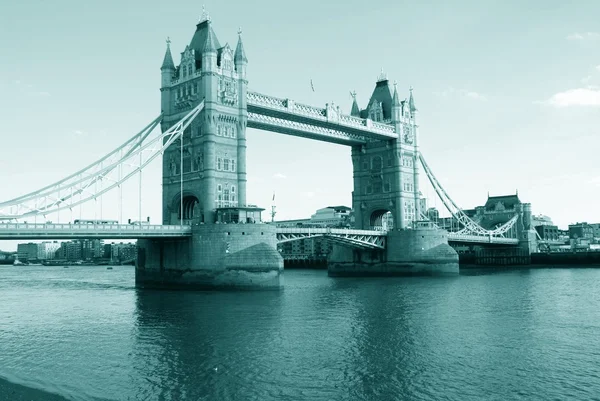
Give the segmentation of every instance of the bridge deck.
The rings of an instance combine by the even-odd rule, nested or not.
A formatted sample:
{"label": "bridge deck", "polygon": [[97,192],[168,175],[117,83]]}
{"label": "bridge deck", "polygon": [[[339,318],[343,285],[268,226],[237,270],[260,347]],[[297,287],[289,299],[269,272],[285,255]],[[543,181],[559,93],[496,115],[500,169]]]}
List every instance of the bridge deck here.
{"label": "bridge deck", "polygon": [[177,225],[147,225],[119,224],[37,224],[15,223],[0,223],[0,240],[18,240],[25,239],[29,240],[60,239],[89,239],[93,238],[104,239],[129,239],[152,238],[177,238],[191,236],[191,226],[185,225],[181,226]]}
{"label": "bridge deck", "polygon": [[[172,238],[178,238],[191,236],[191,225],[144,225],[122,224],[38,224],[16,223],[0,223],[0,240],[17,240],[70,239],[87,239],[91,238],[108,239]],[[307,227],[297,228],[277,227],[278,241],[283,242],[317,236],[325,236],[343,238],[351,238],[356,241],[364,242],[373,244],[377,243],[377,248],[385,245],[377,239],[384,239],[387,235],[386,231],[325,228],[313,228]],[[452,242],[473,243],[484,243],[514,245],[518,244],[518,239],[512,238],[477,236],[448,233],[448,240]]]}

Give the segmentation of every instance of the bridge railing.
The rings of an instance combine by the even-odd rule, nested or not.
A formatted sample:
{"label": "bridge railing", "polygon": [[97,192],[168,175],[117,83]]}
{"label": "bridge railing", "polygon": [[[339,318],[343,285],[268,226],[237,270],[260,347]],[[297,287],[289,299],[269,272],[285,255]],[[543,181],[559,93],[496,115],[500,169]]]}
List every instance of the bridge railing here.
{"label": "bridge railing", "polygon": [[20,230],[24,229],[29,230],[73,230],[86,231],[90,230],[103,231],[116,231],[114,230],[131,231],[143,230],[152,231],[152,230],[159,231],[179,231],[189,226],[171,225],[127,224],[83,224],[61,223],[0,223],[0,230]]}
{"label": "bridge railing", "polygon": [[344,229],[328,228],[297,228],[277,227],[277,233],[290,234],[306,234],[304,233],[316,234],[355,235],[364,235],[379,236],[383,236],[387,235],[387,231],[367,230]]}

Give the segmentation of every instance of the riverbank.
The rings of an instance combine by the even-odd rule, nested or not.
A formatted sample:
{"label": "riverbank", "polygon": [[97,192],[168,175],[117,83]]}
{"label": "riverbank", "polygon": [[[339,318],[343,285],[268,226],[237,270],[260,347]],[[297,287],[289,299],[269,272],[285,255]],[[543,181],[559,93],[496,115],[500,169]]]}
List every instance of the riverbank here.
{"label": "riverbank", "polygon": [[10,382],[0,377],[0,400],[15,401],[69,401],[68,399],[56,394],[51,393],[36,389]]}

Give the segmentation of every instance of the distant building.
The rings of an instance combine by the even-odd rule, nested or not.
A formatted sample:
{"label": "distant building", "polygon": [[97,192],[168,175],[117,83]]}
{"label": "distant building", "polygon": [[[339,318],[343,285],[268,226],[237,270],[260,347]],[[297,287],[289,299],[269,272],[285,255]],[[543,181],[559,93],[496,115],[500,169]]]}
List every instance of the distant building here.
{"label": "distant building", "polygon": [[318,210],[312,215],[310,219],[300,219],[276,221],[275,224],[278,227],[300,227],[304,226],[325,227],[350,227],[352,222],[352,209],[345,206],[329,206]]}
{"label": "distant building", "polygon": [[593,228],[593,237],[596,239],[600,239],[600,223],[594,223],[589,225]]}
{"label": "distant building", "polygon": [[34,243],[28,243],[26,244],[18,244],[17,251],[17,258],[21,261],[31,261],[38,260],[38,244]]}
{"label": "distant building", "polygon": [[543,215],[539,214],[541,215],[533,215],[532,218],[532,226],[535,227],[541,226],[543,225],[554,226],[554,225],[550,217]]}
{"label": "distant building", "polygon": [[434,207],[428,209],[424,209],[422,210],[426,210],[426,217],[430,220],[435,222],[436,221],[439,219],[439,211]]}
{"label": "distant building", "polygon": [[[327,227],[338,228],[348,228],[352,226],[353,222],[353,214],[351,208],[344,206],[329,206],[318,210],[312,215],[310,219],[300,219],[280,221],[275,222],[277,227],[308,227],[323,228]],[[331,242],[321,237],[316,237],[286,242],[278,245],[278,248],[285,260],[306,260],[325,259],[331,250],[332,246]]]}
{"label": "distant building", "polygon": [[103,240],[95,239],[86,239],[81,241],[82,247],[82,259],[87,260],[102,258],[104,255],[104,244]]}
{"label": "distant building", "polygon": [[588,239],[590,240],[594,238],[594,231],[593,227],[589,224],[585,222],[578,223],[569,225],[568,228],[569,234],[569,238],[577,240],[578,239]]}
{"label": "distant building", "polygon": [[53,242],[43,242],[37,245],[37,257],[39,261],[47,260],[51,260],[55,258],[56,252],[61,246],[61,244],[55,241]]}
{"label": "distant building", "polygon": [[59,249],[56,252],[56,259],[72,261],[78,261],[82,260],[82,245],[80,241],[76,240],[74,241],[66,242],[62,242]]}
{"label": "distant building", "polygon": [[348,225],[349,227],[349,217],[352,210],[350,207],[342,206],[328,206],[328,207],[317,210],[315,214],[312,215],[310,221],[315,224],[321,224],[325,226],[331,226],[329,227]]}
{"label": "distant building", "polygon": [[542,240],[549,241],[559,241],[560,239],[558,227],[554,225],[541,224],[536,226],[535,225],[535,229]]}
{"label": "distant building", "polygon": [[127,262],[131,261],[136,260],[137,256],[137,245],[133,243],[112,243],[111,246],[111,261],[116,262]]}

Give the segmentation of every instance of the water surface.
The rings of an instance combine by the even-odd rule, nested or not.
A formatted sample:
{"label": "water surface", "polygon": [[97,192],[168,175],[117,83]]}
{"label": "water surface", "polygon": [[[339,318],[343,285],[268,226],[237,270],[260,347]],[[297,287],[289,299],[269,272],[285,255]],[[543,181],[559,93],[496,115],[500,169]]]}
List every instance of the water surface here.
{"label": "water surface", "polygon": [[328,278],[325,271],[286,270],[284,292],[203,292],[135,290],[133,267],[52,267],[0,267],[0,378],[61,395],[72,400],[478,400],[596,400],[600,394],[600,269],[544,269],[478,273],[441,278]]}

